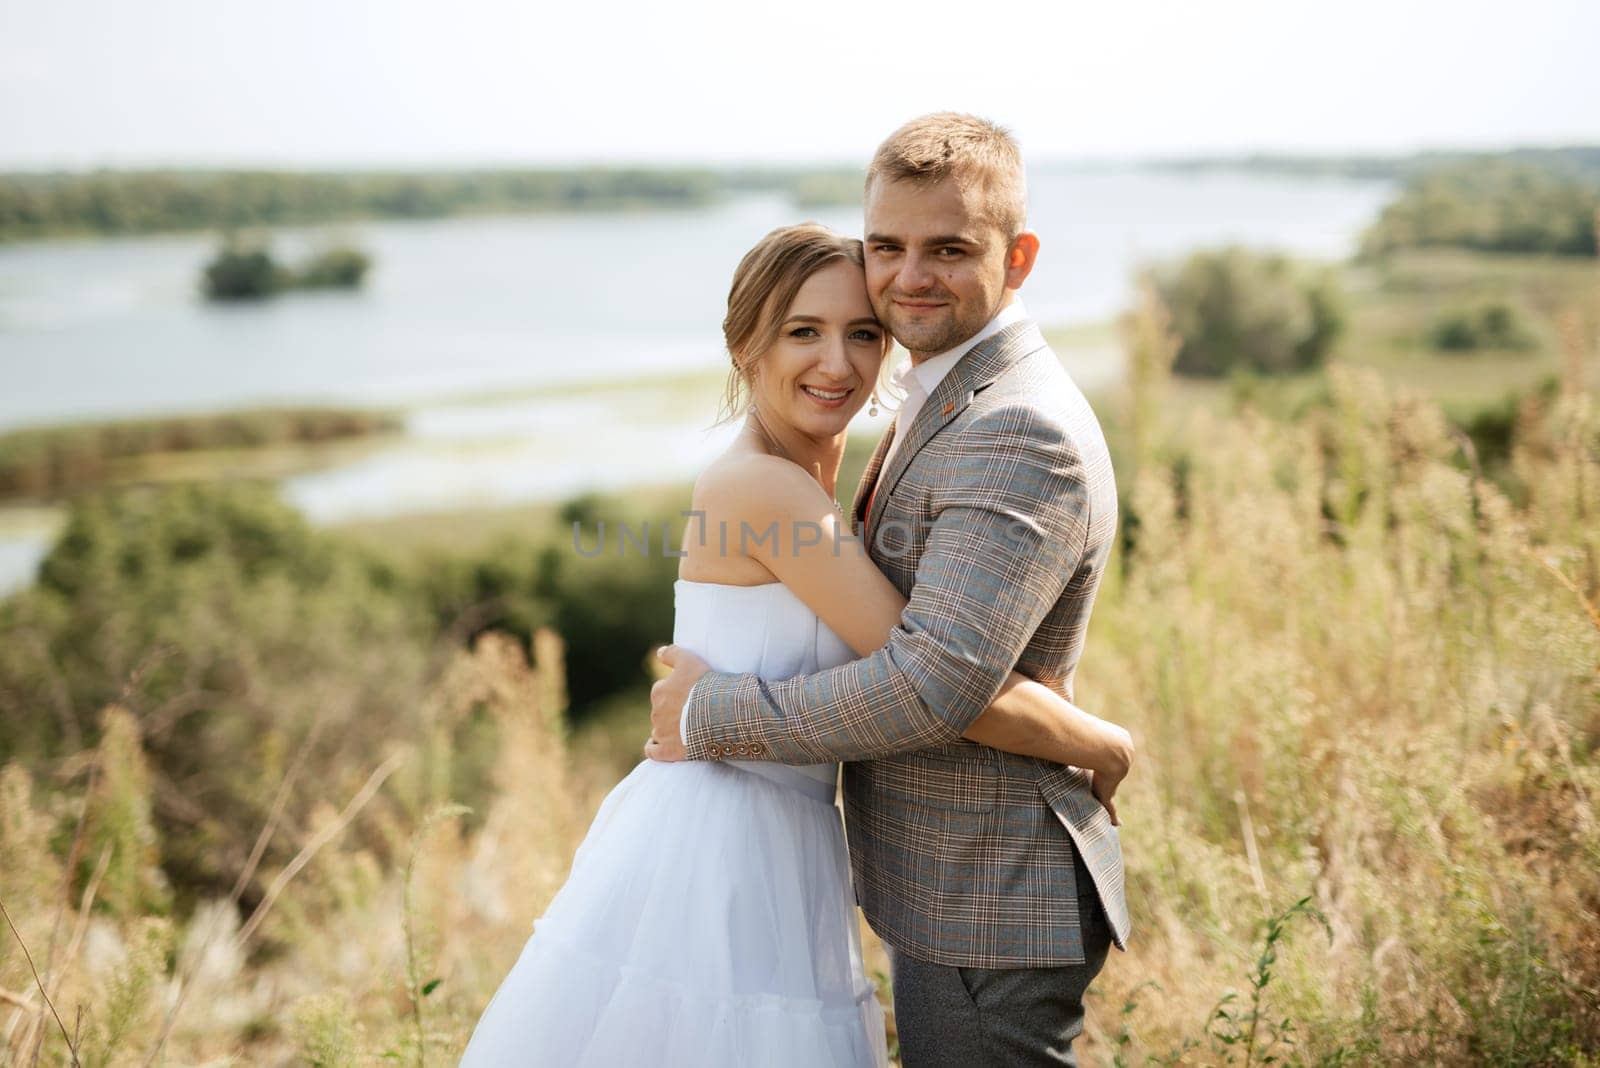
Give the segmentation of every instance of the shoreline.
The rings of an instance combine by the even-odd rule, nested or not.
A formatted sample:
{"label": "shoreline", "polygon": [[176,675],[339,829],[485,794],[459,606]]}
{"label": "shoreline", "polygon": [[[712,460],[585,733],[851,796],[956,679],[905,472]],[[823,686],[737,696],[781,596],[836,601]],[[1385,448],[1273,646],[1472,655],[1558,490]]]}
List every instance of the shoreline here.
{"label": "shoreline", "polygon": [[[650,428],[682,458],[691,450],[684,442],[719,432],[707,426],[714,420],[725,372],[719,369],[656,372],[631,378],[440,392],[409,405],[341,406],[340,411],[398,413],[401,432],[374,433],[328,442],[276,442],[252,448],[212,448],[148,453],[126,458],[121,472],[103,485],[152,484],[180,479],[271,478],[314,527],[356,534],[433,526],[460,534],[478,528],[499,529],[554,512],[564,503],[585,493],[652,495],[692,482],[692,467],[681,462],[677,471],[668,462],[655,474],[629,478],[625,464],[614,463],[611,478],[602,471],[589,471],[581,484],[567,481],[547,492],[532,491],[497,500],[462,499],[442,506],[413,498],[415,505],[318,517],[319,507],[293,500],[297,486],[308,500],[314,500],[319,476],[331,481],[337,471],[362,471],[361,464],[421,464],[434,455],[469,464],[476,455],[486,464],[500,463],[494,453],[532,444],[540,437],[528,423],[564,411],[580,421],[602,407],[627,426]],[[66,519],[67,503],[22,499],[0,502],[0,597],[28,585]],[[1103,319],[1050,326],[1045,331],[1070,369],[1079,363],[1087,392],[1100,395],[1117,383],[1122,358],[1115,320]],[[83,431],[132,422],[154,424],[232,418],[253,408],[119,420],[76,420],[28,427],[29,432]],[[885,411],[875,421],[862,414],[852,437],[875,441],[892,417]],[[547,470],[582,472],[586,456],[550,454],[541,466]],[[322,496],[349,498],[333,483]],[[488,425],[473,427],[474,417],[495,417]],[[660,420],[661,412],[676,413],[678,420]],[[702,419],[685,418],[703,405]],[[905,359],[898,349],[890,360]]]}
{"label": "shoreline", "polygon": [[[710,366],[658,370],[580,381],[434,390],[397,404],[347,406],[352,412],[397,411],[402,425],[399,434],[358,436],[338,441],[152,453],[133,458],[117,474],[124,482],[261,477],[274,479],[313,525],[336,530],[434,524],[458,528],[551,509],[585,492],[639,493],[687,481],[705,460],[725,370]],[[1564,308],[1594,306],[1593,262],[1440,250],[1401,254],[1382,265],[1342,264],[1350,326],[1332,359],[1374,370],[1394,386],[1424,394],[1458,419],[1505,405],[1508,394],[1525,394],[1561,370],[1564,360],[1554,314]],[[1428,348],[1425,331],[1440,308],[1488,293],[1507,296],[1537,310],[1539,345],[1533,351],[1462,356]],[[1123,357],[1117,317],[1098,317],[1044,328],[1063,364],[1102,410],[1122,377]],[[64,518],[66,504],[39,500],[0,501],[0,595],[27,584]],[[1291,407],[1315,394],[1316,372],[1291,377],[1242,381],[1177,379],[1171,401],[1175,410],[1195,404],[1226,408],[1247,395],[1256,406]],[[862,415],[856,431],[864,438],[889,422],[885,412],[875,424]],[[228,418],[237,408],[178,419]],[[159,415],[110,422],[160,422]],[[616,428],[596,438],[594,426]]]}

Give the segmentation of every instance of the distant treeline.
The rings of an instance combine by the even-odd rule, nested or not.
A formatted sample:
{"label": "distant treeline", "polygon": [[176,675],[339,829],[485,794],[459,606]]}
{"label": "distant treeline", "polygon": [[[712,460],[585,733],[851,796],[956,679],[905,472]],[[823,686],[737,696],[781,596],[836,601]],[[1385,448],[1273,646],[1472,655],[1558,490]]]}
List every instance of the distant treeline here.
{"label": "distant treeline", "polygon": [[[790,196],[801,210],[859,203],[864,172],[856,166],[728,168],[603,168],[491,169],[457,172],[122,171],[0,174],[0,241],[74,234],[107,235],[209,229],[232,230],[374,218],[425,218],[472,214],[701,207],[737,193],[770,192]],[[1516,149],[1498,153],[1428,152],[1402,156],[1295,156],[1266,154],[1162,160],[1139,164],[1038,163],[1039,169],[1089,171],[1145,169],[1182,173],[1228,170],[1296,176],[1387,180],[1402,183],[1409,236],[1400,240],[1521,251],[1593,251],[1592,224],[1583,236],[1574,220],[1600,186],[1600,146]]]}
{"label": "distant treeline", "polygon": [[109,235],[219,228],[225,229],[307,224],[362,218],[423,218],[475,213],[556,212],[701,206],[738,191],[770,190],[788,193],[807,206],[860,199],[860,172],[846,169],[754,168],[718,171],[707,169],[584,168],[398,173],[325,173],[265,171],[102,171],[90,173],[17,173],[0,175],[0,241],[73,234]]}
{"label": "distant treeline", "polygon": [[1524,148],[1492,153],[1431,151],[1403,156],[1292,156],[1267,154],[1160,161],[1157,169],[1185,173],[1227,170],[1295,176],[1387,180],[1399,182],[1402,189],[1363,238],[1362,252],[1369,257],[1404,248],[1451,247],[1493,252],[1578,255],[1596,254],[1600,206],[1600,146]]}
{"label": "distant treeline", "polygon": [[0,498],[55,499],[113,481],[127,464],[152,454],[189,452],[212,449],[242,449],[289,444],[307,444],[402,431],[403,417],[394,411],[327,408],[262,408],[215,414],[135,419],[19,429],[0,433]]}
{"label": "distant treeline", "polygon": [[865,175],[864,167],[756,168],[752,167],[718,174],[729,192],[781,192],[790,196],[798,207],[805,208],[861,204]]}
{"label": "distant treeline", "polygon": [[112,234],[304,224],[359,218],[417,218],[488,212],[528,212],[696,206],[713,200],[723,184],[707,170],[597,169],[488,171],[453,173],[302,173],[262,171],[105,171],[83,174],[11,174],[0,176],[0,240],[74,233]]}
{"label": "distant treeline", "polygon": [[1595,255],[1600,224],[1600,171],[1537,166],[1522,160],[1500,159],[1454,165],[1413,177],[1363,236],[1362,253],[1371,257],[1406,248],[1453,247],[1492,252],[1573,255]]}
{"label": "distant treeline", "polygon": [[1316,156],[1312,155],[1256,154],[1238,156],[1194,157],[1154,161],[1149,167],[1159,170],[1180,172],[1249,171],[1305,177],[1328,177],[1404,181],[1450,169],[1498,163],[1519,164],[1554,174],[1600,180],[1600,146],[1567,146],[1544,148],[1521,148],[1498,152],[1430,151],[1397,156],[1375,155]]}

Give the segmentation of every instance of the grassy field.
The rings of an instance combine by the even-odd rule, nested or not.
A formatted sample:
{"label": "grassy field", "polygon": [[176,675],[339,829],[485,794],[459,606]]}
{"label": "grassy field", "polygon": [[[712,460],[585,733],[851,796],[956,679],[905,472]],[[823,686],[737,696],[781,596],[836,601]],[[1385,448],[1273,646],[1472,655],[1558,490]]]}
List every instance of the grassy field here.
{"label": "grassy field", "polygon": [[[1507,396],[1527,394],[1563,376],[1571,349],[1563,335],[1563,323],[1576,330],[1578,347],[1593,336],[1600,276],[1593,261],[1573,258],[1497,256],[1451,251],[1398,253],[1379,263],[1351,263],[1340,268],[1339,279],[1346,296],[1346,328],[1332,352],[1334,362],[1375,370],[1390,387],[1423,394],[1460,423],[1503,403]],[[1177,419],[1196,404],[1221,414],[1234,410],[1242,396],[1275,415],[1289,415],[1310,400],[1325,395],[1325,379],[1319,372],[1265,379],[1177,380],[1169,392],[1166,418]],[[1484,302],[1507,302],[1527,320],[1531,336],[1528,348],[1455,352],[1439,350],[1429,343],[1429,327],[1449,310]],[[1590,387],[1600,386],[1600,369],[1580,369]]]}
{"label": "grassy field", "polygon": [[[1594,263],[1502,263],[1433,255],[1352,277],[1351,327],[1333,369],[1285,382],[1172,382],[1150,350],[1151,321],[1133,333],[1133,388],[1096,399],[1116,449],[1125,544],[1100,593],[1078,686],[1084,706],[1130,727],[1142,753],[1120,801],[1134,935],[1093,988],[1082,1058],[1086,1064],[1596,1064],[1600,1054],[1600,408]],[[197,648],[261,629],[266,636],[203,679],[260,716],[221,772],[244,783],[263,820],[222,839],[159,768],[175,711],[143,708],[133,679],[96,710],[93,741],[49,759],[14,760],[0,772],[0,899],[17,933],[0,932],[0,1063],[83,1064],[450,1064],[561,878],[598,799],[635,757],[645,723],[643,691],[619,691],[569,728],[558,634],[540,630],[531,664],[519,643],[489,629],[470,645],[417,638],[384,599],[353,613],[338,568],[297,595],[276,576],[226,572],[228,587],[260,581],[260,597],[229,610],[230,592],[175,579],[181,597],[156,633]],[[558,515],[554,506],[364,524],[317,536],[402,558],[436,551],[483,552]],[[1443,356],[1418,345],[1434,313],[1476,287],[1526,303],[1541,340],[1527,352]],[[1440,406],[1495,406],[1508,389],[1523,393],[1503,460],[1478,466]],[[245,875],[175,895],[165,857],[211,851]],[[92,568],[80,592],[83,620],[121,626]],[[91,627],[84,655],[160,672]],[[852,485],[871,442],[854,442],[840,484]],[[59,715],[45,672],[33,717]],[[31,634],[19,625],[0,649],[0,669]],[[1549,320],[1573,309],[1579,326],[1564,332]],[[20,617],[43,629],[58,608]]]}

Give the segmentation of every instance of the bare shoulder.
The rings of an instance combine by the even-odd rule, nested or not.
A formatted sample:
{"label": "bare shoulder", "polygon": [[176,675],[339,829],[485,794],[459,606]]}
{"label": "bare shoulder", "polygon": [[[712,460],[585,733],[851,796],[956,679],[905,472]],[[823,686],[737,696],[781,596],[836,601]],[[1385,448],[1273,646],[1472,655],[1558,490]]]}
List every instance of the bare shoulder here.
{"label": "bare shoulder", "polygon": [[693,507],[706,513],[709,518],[752,521],[809,514],[821,506],[826,512],[833,504],[814,479],[804,470],[789,460],[765,454],[739,453],[721,456],[703,470],[693,487]]}
{"label": "bare shoulder", "polygon": [[722,455],[702,471],[693,489],[689,522],[686,528],[681,578],[749,585],[774,580],[776,562],[794,553],[795,530],[822,522],[832,515],[832,502],[809,474],[788,460],[764,454],[740,453]]}

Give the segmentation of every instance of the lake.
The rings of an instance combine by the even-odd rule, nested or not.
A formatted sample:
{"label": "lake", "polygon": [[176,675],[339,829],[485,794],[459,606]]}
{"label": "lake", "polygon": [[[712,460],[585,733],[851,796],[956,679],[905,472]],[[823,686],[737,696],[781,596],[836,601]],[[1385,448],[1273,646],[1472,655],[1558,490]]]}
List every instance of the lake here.
{"label": "lake", "polygon": [[[656,404],[629,381],[726,367],[719,330],[732,268],[754,240],[773,227],[807,218],[859,234],[859,208],[800,210],[782,196],[758,194],[700,210],[369,222],[280,233],[275,249],[292,261],[334,233],[370,251],[375,266],[362,292],[294,294],[250,306],[214,306],[198,297],[197,278],[216,245],[209,234],[0,245],[0,429],[81,419],[202,411],[282,403],[393,405],[406,409],[406,436],[358,455],[332,450],[326,467],[283,480],[284,495],[316,521],[508,503],[685,476],[724,445],[732,429],[705,430],[715,414],[715,388],[699,403]],[[1217,173],[1040,170],[1030,174],[1030,224],[1042,237],[1042,255],[1022,295],[1032,315],[1046,326],[1105,320],[1125,306],[1134,269],[1142,261],[1227,242],[1275,247],[1314,258],[1342,258],[1393,191],[1389,183]],[[54,527],[51,510],[0,510],[0,590],[28,581]],[[1120,366],[1114,348],[1062,352],[1069,370],[1091,391],[1114,382]],[[860,433],[876,432],[888,422],[862,415]]]}

